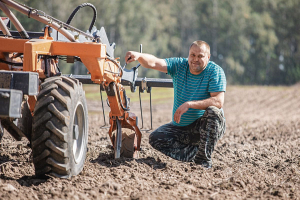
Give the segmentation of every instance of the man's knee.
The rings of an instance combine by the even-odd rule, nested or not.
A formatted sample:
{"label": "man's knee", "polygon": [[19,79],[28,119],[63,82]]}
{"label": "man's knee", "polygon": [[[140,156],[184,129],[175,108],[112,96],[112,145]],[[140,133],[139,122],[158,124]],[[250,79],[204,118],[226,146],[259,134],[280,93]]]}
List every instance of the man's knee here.
{"label": "man's knee", "polygon": [[149,144],[153,147],[154,147],[156,142],[162,137],[160,132],[156,129],[156,130],[153,131],[149,136]]}
{"label": "man's knee", "polygon": [[151,146],[155,145],[155,144],[157,141],[168,140],[168,136],[174,125],[173,125],[171,121],[170,123],[163,125],[158,128],[152,132],[149,136],[149,142]]}
{"label": "man's knee", "polygon": [[205,111],[204,115],[209,116],[217,116],[215,117],[223,116],[222,110],[214,106],[209,106]]}
{"label": "man's knee", "polygon": [[207,119],[207,122],[205,123],[210,123],[210,125],[208,127],[215,129],[214,131],[218,138],[222,137],[222,136],[225,132],[226,127],[225,122],[224,114],[223,114],[222,110],[214,106],[209,106],[206,110],[203,116]]}
{"label": "man's knee", "polygon": [[220,109],[214,106],[209,106],[205,111],[205,112],[202,117],[208,119],[210,119],[214,121],[216,120],[219,121],[220,124],[225,124],[225,119],[224,114],[222,110],[223,109]]}
{"label": "man's knee", "polygon": [[153,145],[153,144],[155,140],[154,137],[155,139],[155,131],[153,131],[149,136],[149,143],[152,147]]}

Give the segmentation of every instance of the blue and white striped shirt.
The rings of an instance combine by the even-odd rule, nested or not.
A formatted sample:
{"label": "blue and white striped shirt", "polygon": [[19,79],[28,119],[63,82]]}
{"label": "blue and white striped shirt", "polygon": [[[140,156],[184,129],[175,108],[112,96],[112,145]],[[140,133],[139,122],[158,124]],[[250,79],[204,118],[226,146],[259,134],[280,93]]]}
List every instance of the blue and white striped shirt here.
{"label": "blue and white striped shirt", "polygon": [[173,78],[174,94],[173,113],[172,120],[174,125],[182,126],[186,126],[192,123],[204,114],[205,110],[193,109],[189,108],[187,112],[182,115],[179,123],[174,122],[174,115],[178,107],[184,103],[188,101],[193,101],[202,100],[206,99],[210,97],[210,93],[217,92],[226,91],[226,79],[225,74],[222,68],[213,62],[209,61],[205,69],[200,74],[196,75],[190,73],[189,66],[187,58],[167,58],[165,60],[167,64],[168,74]]}

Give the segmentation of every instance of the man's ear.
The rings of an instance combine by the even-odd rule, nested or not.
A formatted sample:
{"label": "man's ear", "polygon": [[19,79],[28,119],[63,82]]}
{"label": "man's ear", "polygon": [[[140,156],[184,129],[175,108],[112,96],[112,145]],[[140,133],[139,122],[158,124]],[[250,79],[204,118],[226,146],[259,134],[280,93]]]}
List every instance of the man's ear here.
{"label": "man's ear", "polygon": [[210,59],[211,55],[210,53],[208,56],[208,59]]}

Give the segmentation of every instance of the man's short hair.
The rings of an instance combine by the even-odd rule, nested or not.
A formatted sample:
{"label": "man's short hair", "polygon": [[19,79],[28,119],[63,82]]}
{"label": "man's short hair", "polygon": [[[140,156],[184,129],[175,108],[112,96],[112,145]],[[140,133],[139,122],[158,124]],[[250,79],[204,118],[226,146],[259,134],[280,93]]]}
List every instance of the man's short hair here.
{"label": "man's short hair", "polygon": [[204,41],[200,40],[196,40],[198,41],[195,41],[190,45],[190,49],[193,45],[199,46],[197,47],[205,46],[208,54],[210,54],[210,48],[209,44]]}

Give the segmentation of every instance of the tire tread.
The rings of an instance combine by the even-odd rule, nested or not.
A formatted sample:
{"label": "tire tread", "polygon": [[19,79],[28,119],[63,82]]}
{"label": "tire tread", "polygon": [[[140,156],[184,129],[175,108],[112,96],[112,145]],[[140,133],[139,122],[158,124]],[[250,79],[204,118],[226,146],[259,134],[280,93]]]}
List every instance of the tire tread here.
{"label": "tire tread", "polygon": [[[71,168],[74,167],[70,160],[71,160],[72,152],[70,150],[72,144],[67,142],[72,142],[71,136],[69,135],[71,130],[73,129],[70,117],[76,107],[77,103],[72,103],[72,98],[75,98],[79,100],[78,94],[84,93],[81,86],[78,86],[79,84],[78,80],[74,80],[67,77],[59,76],[61,77],[51,77],[45,80],[40,86],[40,92],[36,99],[38,99],[34,110],[33,122],[32,141],[31,141],[33,156],[33,161],[35,168],[35,172],[37,176],[48,174],[54,174],[56,177],[67,178],[71,177],[76,172],[72,172]],[[84,100],[84,105],[86,111],[86,101]],[[77,170],[76,174],[80,172],[82,168]]]}

